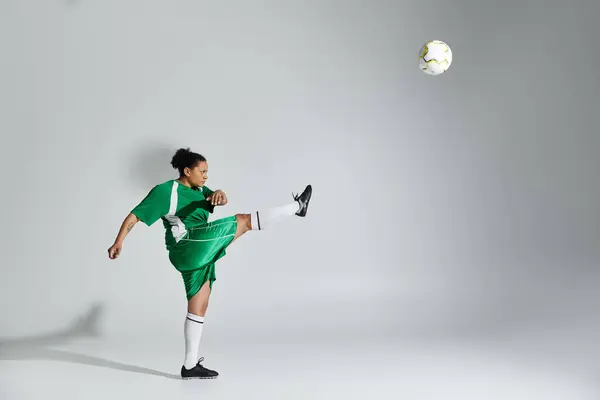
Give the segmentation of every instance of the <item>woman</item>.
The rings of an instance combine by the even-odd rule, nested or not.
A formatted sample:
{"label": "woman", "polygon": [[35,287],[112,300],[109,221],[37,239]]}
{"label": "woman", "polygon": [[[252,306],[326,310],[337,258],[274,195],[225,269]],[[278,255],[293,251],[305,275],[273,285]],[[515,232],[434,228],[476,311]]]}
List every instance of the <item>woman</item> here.
{"label": "woman", "polygon": [[170,262],[182,275],[188,302],[187,314],[184,326],[185,346],[185,357],[180,376],[185,379],[196,378],[215,378],[219,374],[202,366],[203,357],[199,359],[198,352],[203,329],[203,324],[213,283],[216,279],[215,270],[215,263],[226,254],[226,248],[235,240],[250,230],[261,230],[283,217],[294,216],[305,217],[313,189],[309,184],[301,195],[293,195],[294,201],[286,205],[262,211],[256,211],[250,214],[238,214],[208,222],[209,213],[213,213],[215,206],[224,206],[228,202],[226,194],[221,190],[214,191],[205,186],[208,169],[207,160],[201,155],[187,149],[178,149],[172,158],[171,165],[179,171],[179,178],[156,185],[130,213],[123,222],[113,245],[108,250],[109,259],[116,259],[120,255],[124,240],[137,222],[141,221],[148,226],[161,219],[165,230],[165,242]]}

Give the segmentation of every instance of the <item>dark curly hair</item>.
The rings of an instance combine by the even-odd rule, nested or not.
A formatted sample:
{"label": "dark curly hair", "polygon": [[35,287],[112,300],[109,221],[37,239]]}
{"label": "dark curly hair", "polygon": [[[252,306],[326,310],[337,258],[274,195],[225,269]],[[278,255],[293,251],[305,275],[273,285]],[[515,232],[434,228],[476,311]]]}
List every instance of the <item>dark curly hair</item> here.
{"label": "dark curly hair", "polygon": [[206,158],[200,154],[191,151],[190,148],[179,148],[175,153],[172,158],[171,163],[172,167],[179,171],[180,176],[183,176],[185,168],[193,168],[200,162],[206,161]]}

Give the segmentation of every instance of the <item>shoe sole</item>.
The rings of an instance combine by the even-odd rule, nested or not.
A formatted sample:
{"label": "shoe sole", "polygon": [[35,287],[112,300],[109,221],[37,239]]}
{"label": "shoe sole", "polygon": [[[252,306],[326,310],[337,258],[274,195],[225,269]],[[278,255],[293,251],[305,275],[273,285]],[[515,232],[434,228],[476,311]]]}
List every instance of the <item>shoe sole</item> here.
{"label": "shoe sole", "polygon": [[307,213],[308,207],[309,204],[312,196],[312,185],[310,188],[310,191],[307,198],[306,197],[306,202],[304,208],[302,212],[295,214],[300,217],[305,217]]}
{"label": "shoe sole", "polygon": [[216,376],[212,377],[182,377],[182,380],[192,380],[199,379],[204,380],[215,379],[218,377]]}

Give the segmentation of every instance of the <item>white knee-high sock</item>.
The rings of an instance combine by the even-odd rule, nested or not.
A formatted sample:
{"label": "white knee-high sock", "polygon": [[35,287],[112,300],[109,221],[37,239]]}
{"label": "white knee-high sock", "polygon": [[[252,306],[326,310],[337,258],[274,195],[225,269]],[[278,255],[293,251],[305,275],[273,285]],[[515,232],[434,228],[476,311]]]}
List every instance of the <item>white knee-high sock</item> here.
{"label": "white knee-high sock", "polygon": [[202,317],[188,312],[186,318],[184,326],[185,344],[185,354],[184,367],[189,370],[195,366],[199,360],[198,355],[203,329],[204,318]]}
{"label": "white knee-high sock", "polygon": [[262,210],[258,210],[251,213],[251,222],[252,230],[262,230],[271,225],[282,220],[283,218],[294,215],[300,208],[299,202],[295,201],[293,203],[273,208]]}

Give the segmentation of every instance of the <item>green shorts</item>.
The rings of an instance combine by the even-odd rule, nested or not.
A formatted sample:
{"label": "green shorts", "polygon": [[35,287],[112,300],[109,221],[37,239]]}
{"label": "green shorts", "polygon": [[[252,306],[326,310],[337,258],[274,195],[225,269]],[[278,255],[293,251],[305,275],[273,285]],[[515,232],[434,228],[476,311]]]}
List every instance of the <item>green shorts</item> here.
{"label": "green shorts", "polygon": [[215,268],[215,263],[226,254],[226,249],[233,240],[237,229],[237,221],[235,215],[210,222],[203,226],[189,229],[183,238],[169,250],[169,259],[172,264],[182,275],[187,299],[191,299],[200,289],[204,283],[209,281],[210,289],[216,279]]}

